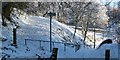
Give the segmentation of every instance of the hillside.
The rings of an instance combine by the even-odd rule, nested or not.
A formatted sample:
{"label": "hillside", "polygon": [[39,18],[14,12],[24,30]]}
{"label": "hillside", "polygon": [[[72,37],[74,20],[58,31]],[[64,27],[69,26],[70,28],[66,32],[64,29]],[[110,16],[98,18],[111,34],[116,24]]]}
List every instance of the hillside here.
{"label": "hillside", "polygon": [[[24,16],[21,16],[19,19],[14,18],[14,20],[16,20],[18,22],[18,24],[20,24],[20,28],[17,29],[17,44],[18,46],[17,46],[18,48],[16,48],[10,45],[12,43],[12,35],[13,33],[12,33],[13,26],[11,25],[8,26],[8,27],[2,27],[2,35],[4,38],[7,39],[7,41],[2,42],[2,49],[4,54],[7,54],[10,55],[11,57],[23,57],[24,56],[24,57],[28,57],[29,56],[29,57],[32,57],[35,56],[37,53],[39,53],[38,55],[40,55],[42,57],[40,54],[42,54],[44,49],[44,52],[49,52],[49,43],[44,43],[42,44],[43,45],[43,47],[41,51],[38,51],[39,50],[41,49],[39,48],[39,43],[36,41],[31,42],[31,41],[27,41],[27,45],[24,44],[25,39],[32,39],[32,40],[43,40],[43,41],[49,41],[49,30],[50,28],[49,28],[49,18],[44,18],[45,17],[29,16],[29,17],[26,17],[26,19],[25,18],[23,18]],[[73,43],[73,44],[79,44],[79,45],[82,45],[83,42],[82,42],[82,40],[79,35],[76,34],[76,37],[74,39],[72,39],[72,36],[73,36],[73,31],[72,30],[70,30],[70,28],[64,24],[60,23],[53,19],[52,21],[52,41],[56,42]],[[58,46],[63,46],[64,44],[60,44]],[[27,49],[30,49],[30,51],[26,51]],[[47,54],[45,54],[46,55],[48,54],[48,57],[50,54],[47,53]],[[75,49],[71,46],[71,48]],[[12,52],[12,51],[16,51],[16,52]],[[59,48],[63,49],[62,47]],[[39,52],[42,52],[42,53],[39,53]],[[56,47],[56,45],[54,47]],[[7,51],[6,49],[8,49]],[[38,52],[35,51],[38,51]],[[44,54],[43,57],[44,57]],[[46,44],[48,44],[46,45]],[[34,47],[34,46],[36,46]],[[10,52],[8,53],[8,52]],[[16,55],[16,54],[18,54]],[[46,57],[47,57],[47,56]]]}
{"label": "hillside", "polygon": [[[13,26],[9,24],[9,26],[8,27],[4,27],[0,26],[2,27],[1,35],[0,33],[2,39],[3,38],[8,39],[3,41],[2,42],[2,47],[1,45],[2,52],[1,57],[5,55],[9,56],[9,58],[37,58],[39,56],[43,58],[49,58],[51,54],[49,51],[49,42],[41,42],[41,47],[39,41],[36,41],[35,40],[50,41],[49,40],[49,18],[46,18],[38,16],[27,16],[25,19],[24,16],[22,16],[18,18],[20,19],[14,18],[14,20],[15,20],[20,24],[20,28],[17,29],[17,48],[16,48],[10,44],[12,44],[12,32]],[[104,52],[106,49],[110,49],[111,51],[111,58],[117,58],[118,56],[117,48],[118,48],[116,44],[102,45],[104,46],[99,49],[86,48],[87,46],[83,44],[82,36],[81,36],[78,34],[77,33],[74,39],[72,38],[74,30],[70,28],[66,25],[56,21],[56,20],[53,19],[52,22],[52,41],[57,42],[62,42],[60,43],[54,43],[53,47],[57,47],[59,49],[58,52],[58,58],[104,58],[105,55]],[[80,48],[76,53],[75,48],[75,47],[76,46],[67,44],[66,47],[64,43],[76,44],[80,45]],[[29,40],[27,40],[26,45],[25,44],[25,39],[27,39],[31,39]],[[29,41],[33,39],[34,41]],[[114,46],[114,50],[113,48]]]}

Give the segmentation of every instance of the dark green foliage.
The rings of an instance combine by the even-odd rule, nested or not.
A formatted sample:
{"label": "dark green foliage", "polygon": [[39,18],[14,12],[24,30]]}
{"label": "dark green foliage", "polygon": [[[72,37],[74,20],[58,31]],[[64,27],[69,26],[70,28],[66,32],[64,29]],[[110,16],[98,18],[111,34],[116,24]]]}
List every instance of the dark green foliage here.
{"label": "dark green foliage", "polygon": [[8,4],[4,2],[2,4],[2,25],[4,26],[8,25],[6,24],[6,20],[4,19],[11,20],[10,16],[11,10],[10,11],[11,7],[10,4]]}

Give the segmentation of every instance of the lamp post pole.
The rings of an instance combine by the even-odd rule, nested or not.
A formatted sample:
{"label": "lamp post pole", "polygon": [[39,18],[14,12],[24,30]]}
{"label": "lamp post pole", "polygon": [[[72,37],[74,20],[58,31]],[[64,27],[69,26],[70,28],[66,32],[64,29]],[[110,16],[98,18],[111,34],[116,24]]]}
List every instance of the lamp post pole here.
{"label": "lamp post pole", "polygon": [[56,14],[51,12],[47,14],[50,16],[50,53],[52,50],[52,16],[55,16]]}
{"label": "lamp post pole", "polygon": [[96,38],[95,33],[95,21],[94,24],[94,49],[96,45],[96,39],[95,36]]}
{"label": "lamp post pole", "polygon": [[51,25],[52,21],[52,16],[50,14],[50,53],[52,50],[52,23]]}

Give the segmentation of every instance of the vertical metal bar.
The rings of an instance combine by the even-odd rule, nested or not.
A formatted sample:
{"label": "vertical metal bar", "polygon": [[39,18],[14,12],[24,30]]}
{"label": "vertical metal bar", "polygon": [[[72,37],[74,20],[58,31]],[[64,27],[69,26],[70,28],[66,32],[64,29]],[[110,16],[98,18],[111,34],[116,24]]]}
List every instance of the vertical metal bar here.
{"label": "vertical metal bar", "polygon": [[41,41],[39,41],[40,45],[40,50],[41,48]]}
{"label": "vertical metal bar", "polygon": [[27,45],[26,40],[25,38],[25,45]]}
{"label": "vertical metal bar", "polygon": [[96,44],[95,43],[96,42],[95,35],[95,23],[94,25],[94,49]]}
{"label": "vertical metal bar", "polygon": [[64,43],[64,51],[66,51],[66,43]]}
{"label": "vertical metal bar", "polygon": [[54,41],[53,43],[53,48],[54,46]]}

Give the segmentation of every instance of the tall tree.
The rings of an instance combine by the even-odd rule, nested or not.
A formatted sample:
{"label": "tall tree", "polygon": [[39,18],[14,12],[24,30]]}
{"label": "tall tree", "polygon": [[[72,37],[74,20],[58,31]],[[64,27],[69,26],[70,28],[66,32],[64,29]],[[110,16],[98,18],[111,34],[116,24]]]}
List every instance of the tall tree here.
{"label": "tall tree", "polygon": [[[14,12],[14,8],[16,8],[17,10],[22,10],[22,11],[25,11],[25,9],[30,8],[31,5],[30,4],[29,2],[2,2],[2,24],[3,26],[7,26],[7,21],[11,22],[12,24],[14,24],[15,26],[18,26],[12,18],[13,15],[12,14]],[[19,13],[19,14],[21,14]],[[29,5],[30,5],[30,6]]]}

